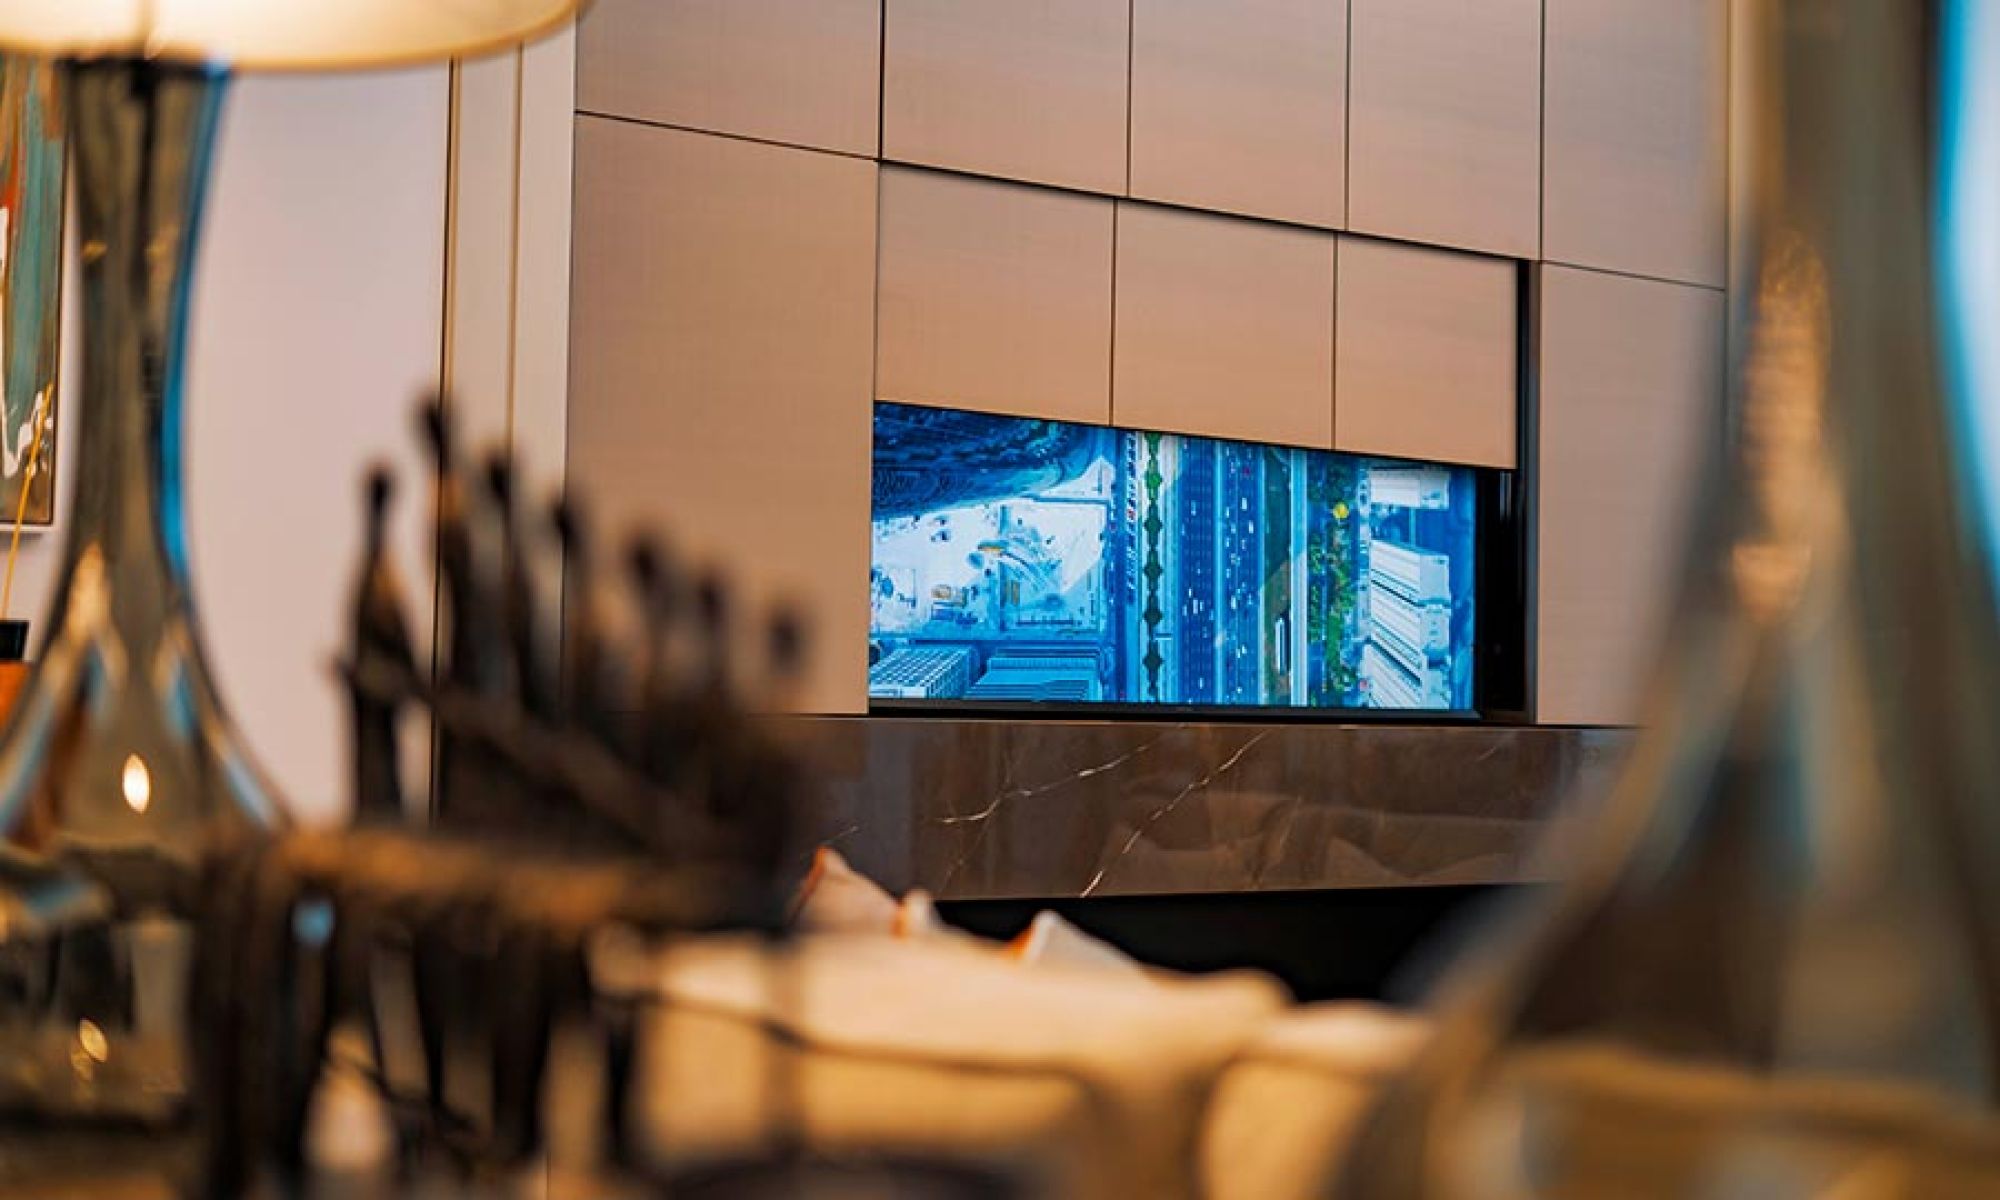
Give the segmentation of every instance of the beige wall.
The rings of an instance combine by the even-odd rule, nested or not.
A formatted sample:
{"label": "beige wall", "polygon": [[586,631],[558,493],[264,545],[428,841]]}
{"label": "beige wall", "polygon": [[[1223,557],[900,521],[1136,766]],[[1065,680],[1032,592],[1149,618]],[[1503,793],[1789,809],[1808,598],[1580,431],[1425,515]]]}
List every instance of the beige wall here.
{"label": "beige wall", "polygon": [[1539,0],[1354,0],[1350,58],[1349,221],[1353,230],[1402,239],[1529,258],[1540,252],[1539,193],[1542,5]]}
{"label": "beige wall", "polygon": [[[673,434],[696,459],[738,462],[744,414],[769,417],[775,447],[826,422],[826,445],[846,445],[876,398],[1132,425],[1509,468],[1519,461],[1521,368],[1552,357],[1523,356],[1528,272],[1556,260],[1580,276],[1684,288],[1688,313],[1718,300],[1726,54],[1718,0],[1656,12],[1635,0],[1150,0],[1137,3],[898,0],[889,3],[758,0],[717,21],[715,0],[612,0],[584,19],[578,64],[580,110],[623,147],[579,178],[577,296],[571,398],[570,478],[634,517],[693,524],[762,579],[830,599],[858,589],[859,567],[843,531],[828,554],[768,556],[770,476],[708,477],[702,497],[642,466],[638,446]],[[819,313],[802,348],[842,381],[836,390],[774,378],[771,362],[691,369],[687,339],[783,357],[768,335],[797,321],[793,299],[826,294],[824,263],[770,257],[816,215],[735,192],[726,165],[754,141],[779,180],[837,171],[822,158],[880,172],[874,224],[848,234],[872,255],[872,324]],[[1655,361],[1628,379],[1618,358],[1563,361],[1579,401],[1544,407],[1535,434],[1542,452],[1656,427],[1641,416],[1718,408],[1697,346],[1682,338],[1684,376]],[[1644,645],[1646,601],[1667,586],[1663,558],[1642,556],[1592,587],[1593,625],[1553,609],[1533,615],[1545,664],[1586,661],[1609,640]],[[1627,720],[1631,670],[1607,668],[1590,688],[1564,686],[1550,718],[1587,723]],[[1539,537],[1551,562],[1589,562],[1605,527],[1545,519]],[[1677,469],[1632,476],[1649,512],[1677,512],[1687,484]],[[822,677],[812,706],[848,712],[865,706],[864,681],[845,669]],[[721,272],[760,271],[774,287],[755,304],[716,306]],[[731,197],[727,236],[697,260],[673,248],[720,226],[702,196]],[[694,46],[665,45],[674,30],[699,29],[700,70],[671,69]],[[830,536],[866,513],[800,515]],[[856,355],[873,353],[870,389],[850,385]],[[859,642],[848,607],[834,606],[833,634]],[[664,154],[681,165],[641,181],[639,165]],[[778,59],[797,64],[783,88],[769,84]]]}
{"label": "beige wall", "polygon": [[1727,172],[1728,0],[1546,0],[1543,255],[1546,260],[1717,288],[1725,278],[1725,183]]}
{"label": "beige wall", "polygon": [[877,170],[873,162],[582,116],[577,129],[578,202],[572,386],[581,402],[569,414],[569,472],[607,532],[654,526],[685,562],[726,564],[752,615],[776,603],[796,603],[813,622],[802,705],[815,711],[860,711],[866,688],[869,468]]}
{"label": "beige wall", "polygon": [[[1126,188],[1131,0],[899,0],[884,7],[882,79],[882,152],[890,159],[1112,194]],[[785,0],[795,11],[812,6],[799,0]]]}
{"label": "beige wall", "polygon": [[[468,137],[455,164],[448,151],[453,94],[446,69],[334,79],[251,78],[237,85],[227,123],[196,314],[189,439],[194,580],[225,694],[257,749],[310,814],[331,815],[341,802],[342,718],[326,666],[342,635],[340,603],[360,527],[354,492],[364,463],[381,453],[407,457],[409,403],[440,376],[447,292],[445,178],[459,169],[456,381],[469,389],[463,407],[492,434],[514,438],[546,488],[562,480],[568,424],[592,396],[569,396],[568,138],[575,106],[566,41],[474,68],[458,119],[505,126]],[[1602,625],[1574,647],[1563,641],[1575,622],[1543,614],[1544,652],[1569,656],[1583,679],[1594,678],[1588,643],[1642,648],[1646,631],[1629,614],[1657,592],[1670,555],[1656,553],[1614,582],[1620,594],[1589,596],[1579,603]],[[1628,719],[1632,669],[1622,669],[1545,707],[1547,719],[1596,722]],[[1709,404],[1707,394],[1627,375],[1617,358],[1594,365],[1599,391],[1623,391],[1632,406]],[[60,534],[31,534],[23,553],[17,609],[39,612],[52,584]],[[1613,534],[1544,527],[1544,553],[1590,553]],[[422,583],[422,528],[407,504],[400,533],[413,583]],[[1646,484],[1653,503],[1670,511],[1680,504],[1684,473],[1668,470]],[[1543,413],[1542,444],[1576,434],[1561,411]],[[803,586],[845,585],[846,566],[801,572]],[[1694,54],[1687,87],[1710,87],[1713,62]],[[1631,433],[1636,426],[1585,396],[1586,411]],[[852,683],[816,707],[857,707]],[[841,35],[842,53],[873,54],[865,38]],[[765,18],[782,20],[791,0],[760,0]],[[86,432],[69,428],[60,449],[67,461]],[[1573,264],[1625,271],[1642,259]],[[1227,119],[1256,122],[1254,100]],[[1202,81],[1211,94],[1231,87],[1226,76]],[[1478,460],[1479,454],[1445,447],[1440,456]],[[1693,288],[1682,307],[1712,307]],[[975,171],[1004,176],[1003,164],[979,162]],[[1680,365],[1697,381],[1708,378],[1691,358]],[[493,306],[496,287],[516,301]]]}
{"label": "beige wall", "polygon": [[1323,448],[1333,445],[1334,403],[1333,383],[1336,240],[1332,234],[1150,205],[1127,204],[1120,207],[1116,244],[1117,310],[1113,352],[1113,418],[1121,426]]}
{"label": "beige wall", "polygon": [[662,124],[701,129],[725,127],[762,139],[872,156],[878,149],[881,23],[881,0],[686,0],[596,0],[601,15],[581,27],[582,52],[593,64],[576,94],[576,106],[585,112],[629,114]]}
{"label": "beige wall", "polygon": [[1115,205],[1102,198],[932,171],[892,168],[882,171],[877,307],[879,321],[874,395],[886,400],[1097,423],[1110,419]]}
{"label": "beige wall", "polygon": [[[325,817],[345,804],[345,712],[328,666],[344,639],[346,591],[363,532],[358,487],[366,463],[381,456],[399,460],[411,485],[419,479],[410,440],[412,402],[437,383],[441,336],[448,72],[438,68],[412,73],[341,78],[249,78],[239,85],[226,119],[197,281],[189,379],[188,498],[194,588],[222,689],[247,738],[304,816]],[[398,521],[406,578],[421,579],[422,500],[407,486]]]}
{"label": "beige wall", "polygon": [[[474,66],[460,77],[456,114],[448,69],[323,79],[254,77],[237,84],[229,109],[195,312],[189,434],[191,538],[197,596],[225,695],[260,754],[310,817],[339,811],[344,747],[339,701],[326,667],[343,634],[340,606],[360,529],[355,487],[366,461],[395,456],[417,482],[407,431],[411,400],[443,374],[447,324],[455,330],[449,369],[470,420],[531,458],[539,487],[556,486],[574,452],[564,443],[596,398],[570,389],[569,143],[578,105],[568,40],[556,43]],[[1581,355],[1555,346],[1575,337],[1545,326],[1541,445],[1546,499],[1583,512],[1564,496],[1608,485],[1572,475],[1601,428],[1607,444],[1638,444],[1672,412],[1665,436],[1690,445],[1713,403],[1705,330],[1720,322],[1715,280],[1714,147],[1703,140],[1719,85],[1711,3],[1678,14],[1658,36],[1592,21],[1586,0],[1547,0],[1546,122],[1562,138],[1542,201],[1543,253],[1568,263],[1559,293],[1646,292],[1678,316],[1666,340],[1642,303],[1582,310],[1630,353]],[[1287,40],[1231,30],[1246,55],[1193,64],[1192,92],[1174,92],[1190,30],[1213,18],[1197,0],[1143,4],[1128,54],[1086,52],[1078,95],[1124,97],[1127,151],[1147,144],[1127,181],[1123,161],[1055,181],[1097,191],[1112,208],[1140,193],[1241,223],[1246,244],[1278,238],[1321,253],[1300,227],[1347,230],[1352,205],[1329,206],[1327,177],[1287,157],[1353,134],[1354,113],[1330,127],[1327,104],[1355,105],[1352,78],[1329,94],[1326,75],[1259,66],[1256,55]],[[1552,520],[1544,507],[1543,719],[1591,723],[1627,720],[1657,597],[1672,563],[1668,533],[1642,539],[1634,561],[1576,584],[1563,567],[1634,542],[1630,530]],[[760,0],[718,42],[764,23],[796,33],[837,22],[821,44],[784,52],[826,64],[810,95],[844,98],[818,115],[755,105],[740,129],[725,91],[774,69],[765,42],[746,39],[765,61],[737,70],[721,55],[688,107],[613,115],[700,128],[680,136],[827,143],[820,149],[772,145],[772,154],[875,153],[866,126],[879,97],[856,99],[852,82],[888,68],[867,32],[879,6]],[[1679,511],[1693,453],[1617,479],[1615,494],[1654,513]],[[836,553],[763,565],[775,586],[843,588],[864,550],[839,543]],[[17,611],[41,613],[53,582],[66,498],[54,533],[29,534],[17,583]],[[1604,226],[1606,196],[1643,171],[1683,201],[1660,219]],[[1007,40],[1015,59],[990,67],[1034,81],[1052,56],[1073,72],[1078,57],[1028,31]],[[1228,181],[1200,181],[1204,139],[1246,138]],[[974,176],[1033,179],[972,139],[967,159],[940,164]],[[398,538],[413,586],[426,578],[417,506],[405,503]],[[697,0],[603,3],[592,20],[614,22],[621,9],[699,15]],[[814,707],[859,707],[852,665],[836,669]],[[1272,1],[1243,8],[1323,34],[1312,6]],[[837,342],[875,342],[873,307],[824,334]],[[616,489],[641,515],[686,516],[684,504],[646,503],[644,481]],[[1471,462],[1490,454],[1437,441],[1406,449]],[[1343,200],[1364,188],[1365,158],[1344,160]],[[1424,402],[1396,396],[1386,417],[1395,433],[1423,428],[1429,409],[1397,424],[1394,408]],[[1366,326],[1357,309],[1334,312],[1334,343]],[[65,485],[84,431],[70,425],[60,444]],[[66,386],[74,386],[75,313],[65,313]],[[864,419],[872,384],[850,395],[844,429]],[[1469,240],[1443,231],[1403,235],[1448,246]],[[1621,58],[1646,57],[1642,75],[1606,69]],[[1336,442],[1343,428],[1341,387],[1332,385]],[[937,20],[1002,1],[965,0]],[[953,53],[983,52],[945,28]],[[733,318],[752,325],[769,317],[755,304]],[[1108,415],[1112,340],[1102,342]],[[1479,310],[1486,327],[1522,316]],[[587,42],[580,85],[594,95]],[[1557,326],[1578,307],[1558,296]],[[447,177],[461,182],[448,212]],[[1212,429],[1233,420],[1219,403]],[[592,485],[587,453],[577,482]]]}
{"label": "beige wall", "polygon": [[1343,239],[1338,301],[1340,311],[1335,378],[1339,398],[1334,445],[1340,450],[1397,457],[1430,458],[1512,469],[1517,462],[1518,324],[1518,264],[1507,260],[1428,247],[1351,237]]}
{"label": "beige wall", "polygon": [[1243,0],[1229,5],[1206,0],[1135,0],[1132,11],[1129,153],[1132,196],[1220,211],[1338,228],[1346,218],[1348,0]]}
{"label": "beige wall", "polygon": [[1550,724],[1634,723],[1658,638],[1674,595],[1670,586],[1684,549],[1693,483],[1721,441],[1723,299],[1711,289],[1554,266],[1541,267],[1539,434],[1537,682],[1539,719]]}

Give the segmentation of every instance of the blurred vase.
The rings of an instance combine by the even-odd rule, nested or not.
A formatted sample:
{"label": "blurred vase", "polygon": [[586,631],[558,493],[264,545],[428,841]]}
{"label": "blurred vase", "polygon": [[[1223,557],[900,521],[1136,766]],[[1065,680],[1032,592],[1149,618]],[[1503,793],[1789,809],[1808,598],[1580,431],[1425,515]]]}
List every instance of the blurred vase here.
{"label": "blurred vase", "polygon": [[1939,366],[1953,311],[1939,302],[1937,226],[1940,93],[1940,31],[1955,11],[1932,0],[1750,0],[1751,110],[1753,179],[1752,284],[1736,297],[1735,442],[1703,518],[1640,743],[1618,790],[1568,866],[1570,879],[1502,952],[1470,965],[1440,1006],[1439,1034],[1411,1072],[1389,1089],[1350,1152],[1338,1193],[1347,1197],[1993,1197],[2000,1189],[2000,627],[1973,490],[1965,401]]}
{"label": "blurred vase", "polygon": [[[99,1180],[125,1162],[175,1148],[160,1132],[187,1129],[192,1117],[185,1031],[194,913],[209,850],[280,822],[270,789],[252,766],[223,715],[201,653],[186,572],[181,465],[182,382],[189,275],[224,77],[219,70],[126,59],[65,63],[74,158],[83,315],[78,470],[65,539],[64,572],[48,634],[0,747],[0,1186],[5,1191],[70,1194],[48,1180],[79,1174]],[[108,1153],[113,1142],[139,1154]]]}

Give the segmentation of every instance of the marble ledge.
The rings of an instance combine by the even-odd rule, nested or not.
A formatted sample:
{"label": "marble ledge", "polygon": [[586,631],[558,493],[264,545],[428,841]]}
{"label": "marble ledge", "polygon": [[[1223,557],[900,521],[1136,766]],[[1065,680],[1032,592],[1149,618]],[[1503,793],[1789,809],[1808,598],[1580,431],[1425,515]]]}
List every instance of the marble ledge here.
{"label": "marble ledge", "polygon": [[920,886],[942,899],[1084,896],[1510,882],[1549,878],[1538,852],[1558,812],[1587,806],[1605,791],[1632,738],[1626,731],[1466,725],[1201,724],[874,716],[784,718],[778,723],[813,764],[812,837],[839,848],[855,866],[897,892]]}

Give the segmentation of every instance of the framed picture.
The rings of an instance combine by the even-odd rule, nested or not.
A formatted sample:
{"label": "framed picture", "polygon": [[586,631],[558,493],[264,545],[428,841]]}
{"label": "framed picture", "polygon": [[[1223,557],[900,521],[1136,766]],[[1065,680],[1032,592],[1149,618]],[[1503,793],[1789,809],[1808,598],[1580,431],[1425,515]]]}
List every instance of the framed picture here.
{"label": "framed picture", "polygon": [[55,447],[66,125],[56,71],[41,60],[0,55],[0,523],[11,524],[20,513],[29,525],[47,526],[54,521]]}

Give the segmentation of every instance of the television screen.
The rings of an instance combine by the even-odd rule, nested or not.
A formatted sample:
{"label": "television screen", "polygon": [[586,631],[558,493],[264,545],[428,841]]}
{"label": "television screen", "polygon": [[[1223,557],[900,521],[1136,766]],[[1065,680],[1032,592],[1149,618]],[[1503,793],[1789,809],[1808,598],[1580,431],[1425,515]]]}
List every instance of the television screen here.
{"label": "television screen", "polygon": [[1022,703],[1446,710],[1473,708],[1477,487],[1471,469],[1192,437],[884,403],[875,406],[869,695],[883,699]]}

